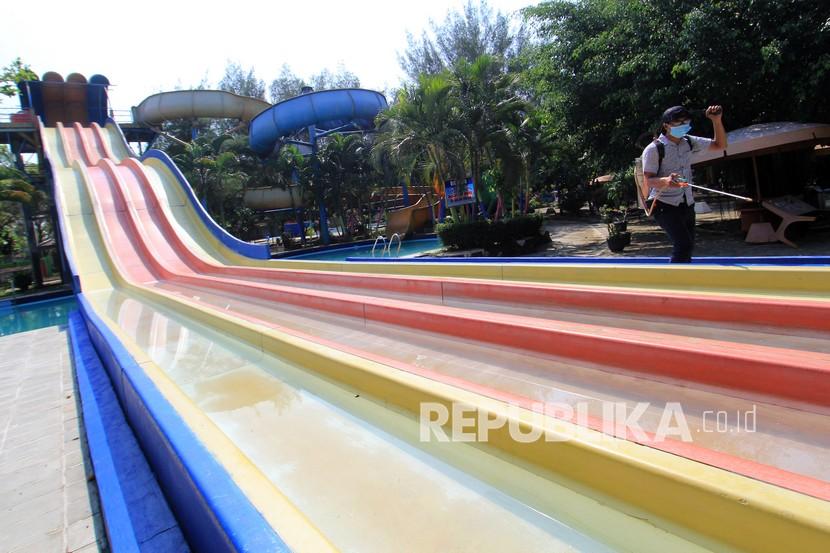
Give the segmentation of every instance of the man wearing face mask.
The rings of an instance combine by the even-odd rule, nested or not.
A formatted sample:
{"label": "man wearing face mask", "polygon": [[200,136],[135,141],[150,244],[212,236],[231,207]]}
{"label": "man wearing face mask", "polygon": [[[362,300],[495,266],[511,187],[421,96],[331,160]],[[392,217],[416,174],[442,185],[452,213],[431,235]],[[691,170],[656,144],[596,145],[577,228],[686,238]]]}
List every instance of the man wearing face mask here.
{"label": "man wearing face mask", "polygon": [[714,140],[688,134],[691,129],[691,114],[684,106],[675,106],[666,110],[662,115],[661,135],[645,148],[642,155],[644,195],[649,206],[653,205],[652,214],[659,225],[665,231],[673,245],[671,263],[690,263],[695,237],[695,214],[692,188],[688,186],[693,180],[691,165],[695,153],[707,150],[724,150],[727,145],[727,137],[722,121],[722,106],[709,106],[705,112],[706,117],[711,120],[714,128]]}

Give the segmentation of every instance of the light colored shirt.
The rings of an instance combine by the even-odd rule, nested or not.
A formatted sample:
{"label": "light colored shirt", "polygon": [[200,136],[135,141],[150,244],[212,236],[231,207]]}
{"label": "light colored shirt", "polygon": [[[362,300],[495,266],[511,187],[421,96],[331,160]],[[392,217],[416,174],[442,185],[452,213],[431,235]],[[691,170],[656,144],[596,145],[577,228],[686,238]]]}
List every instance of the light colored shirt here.
{"label": "light colored shirt", "polygon": [[[659,177],[666,177],[673,173],[683,176],[692,185],[693,177],[691,166],[697,153],[706,151],[714,141],[710,139],[696,136],[688,135],[692,146],[684,137],[677,145],[662,134],[656,139],[663,144],[665,149],[665,156],[660,164],[658,149],[654,142],[650,143],[644,150],[642,156],[643,172],[655,174]],[[685,195],[687,205],[693,205],[694,201],[692,187],[683,187],[681,188],[666,188],[660,195],[657,200],[675,206],[680,205]],[[651,187],[648,198],[650,201],[657,193],[657,189]]]}

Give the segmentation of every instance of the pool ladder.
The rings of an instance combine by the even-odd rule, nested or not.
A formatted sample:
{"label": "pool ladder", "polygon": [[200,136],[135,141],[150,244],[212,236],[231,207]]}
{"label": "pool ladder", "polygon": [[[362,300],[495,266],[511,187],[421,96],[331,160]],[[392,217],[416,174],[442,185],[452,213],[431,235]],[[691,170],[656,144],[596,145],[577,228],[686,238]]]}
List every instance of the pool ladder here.
{"label": "pool ladder", "polygon": [[401,237],[398,233],[394,233],[391,237],[388,242],[383,235],[377,237],[373,245],[371,252],[372,257],[375,257],[375,251],[379,241],[383,244],[381,252],[381,257],[383,257],[387,252],[391,258],[391,247],[397,237],[398,245],[396,252],[396,257],[400,256],[399,255],[402,244]]}

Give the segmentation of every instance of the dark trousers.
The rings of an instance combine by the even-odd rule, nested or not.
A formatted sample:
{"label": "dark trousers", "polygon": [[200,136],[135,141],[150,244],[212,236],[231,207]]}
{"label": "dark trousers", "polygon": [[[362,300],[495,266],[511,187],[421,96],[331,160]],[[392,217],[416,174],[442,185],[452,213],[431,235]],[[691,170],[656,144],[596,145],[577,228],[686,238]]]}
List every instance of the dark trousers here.
{"label": "dark trousers", "polygon": [[656,221],[666,233],[673,245],[671,263],[690,263],[695,239],[695,211],[693,205],[687,205],[684,198],[683,202],[678,207],[664,203],[658,200],[654,209],[653,216]]}

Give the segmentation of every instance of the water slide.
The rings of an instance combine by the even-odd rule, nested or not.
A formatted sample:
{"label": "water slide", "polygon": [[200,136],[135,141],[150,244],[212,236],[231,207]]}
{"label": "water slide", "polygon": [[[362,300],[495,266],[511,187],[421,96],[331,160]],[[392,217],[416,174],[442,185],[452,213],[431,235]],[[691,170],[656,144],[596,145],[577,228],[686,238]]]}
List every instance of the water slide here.
{"label": "water slide", "polygon": [[[128,415],[194,550],[397,551],[785,551],[826,551],[830,538],[830,276],[823,267],[608,267],[277,262],[252,258],[242,245],[218,236],[174,166],[159,153],[133,159],[115,123],[40,129],[52,169],[62,234],[87,321]],[[479,417],[447,410],[446,425],[481,431],[492,426],[488,442],[422,440],[418,418],[424,406],[470,406]],[[680,402],[691,439],[658,439],[666,402]],[[641,410],[642,432],[617,424],[606,408]],[[545,431],[551,440],[522,441],[510,429]],[[535,414],[539,404],[557,405],[561,411]],[[724,422],[711,416],[731,412]]]}
{"label": "water slide", "polygon": [[208,118],[233,118],[248,122],[261,112],[269,108],[271,104],[258,98],[237,95],[230,92],[215,90],[182,90],[158,93],[148,97],[137,106],[132,108],[134,122],[156,125],[164,121],[179,119]]}
{"label": "water slide", "polygon": [[[307,93],[279,102],[256,116],[251,122],[249,132],[251,148],[261,155],[268,155],[287,138],[312,126],[315,133],[325,134],[336,130],[342,132],[349,130],[369,129],[374,127],[374,120],[378,113],[387,108],[387,102],[383,94],[372,90],[353,88],[318,91]],[[314,142],[314,137],[309,137],[310,141]]]}
{"label": "water slide", "polygon": [[[420,231],[427,224],[437,217],[436,208],[439,206],[437,202],[431,206],[426,195],[422,195],[413,205],[387,211],[386,235],[388,239],[396,233],[401,236]],[[433,211],[432,215],[429,210]]]}
{"label": "water slide", "polygon": [[[270,108],[271,104],[261,99],[238,95],[230,92],[214,90],[182,90],[154,94],[142,101],[139,105],[132,108],[134,121],[152,126],[158,125],[165,121],[178,119],[209,118],[231,118],[248,122],[260,113]],[[276,187],[259,187],[246,190],[243,200],[246,206],[256,209],[265,210],[298,207],[302,205],[302,199],[297,191],[283,189]]]}

